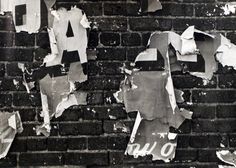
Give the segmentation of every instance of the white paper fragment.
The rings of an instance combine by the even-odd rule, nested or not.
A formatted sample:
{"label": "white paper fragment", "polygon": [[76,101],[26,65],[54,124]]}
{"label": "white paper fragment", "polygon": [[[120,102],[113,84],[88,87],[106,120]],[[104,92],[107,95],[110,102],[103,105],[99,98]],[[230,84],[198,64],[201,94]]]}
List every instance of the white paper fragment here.
{"label": "white paper fragment", "polygon": [[7,154],[15,137],[16,133],[21,133],[23,130],[21,119],[19,113],[20,112],[9,112],[1,111],[0,114],[0,143],[1,147],[0,152],[0,159],[4,158]]}
{"label": "white paper fragment", "polygon": [[224,16],[225,15],[235,14],[236,10],[236,2],[229,2],[231,3],[226,3],[224,7],[223,5],[221,8],[224,12]]}
{"label": "white paper fragment", "polygon": [[85,28],[90,28],[90,26],[91,22],[89,22],[86,16],[86,14],[83,14],[82,18],[80,22],[81,25]]}
{"label": "white paper fragment", "polygon": [[[25,31],[29,33],[35,33],[39,30],[41,22],[41,0],[11,0],[8,2],[5,0],[1,0],[1,12],[12,12],[14,24],[15,24],[16,32]],[[22,16],[16,16],[16,10],[18,7],[20,11],[23,12],[22,8],[23,9],[26,8],[25,11],[26,9],[25,13],[22,13]]]}
{"label": "white paper fragment", "polygon": [[15,115],[12,115],[8,120],[8,122],[9,126],[16,130],[16,119]]}
{"label": "white paper fragment", "polygon": [[157,49],[151,48],[147,49],[146,50],[142,52],[136,57],[135,62],[140,61],[157,61]]}
{"label": "white paper fragment", "polygon": [[236,167],[236,151],[232,152],[231,152],[227,150],[220,150],[222,151],[217,151],[216,154],[219,159],[224,162],[234,166]]}
{"label": "white paper fragment", "polygon": [[168,133],[168,138],[169,140],[173,140],[176,139],[177,135],[176,133]]}
{"label": "white paper fragment", "polygon": [[236,58],[235,54],[236,50],[236,45],[232,44],[229,40],[222,36],[221,37],[221,44],[219,48],[217,50],[216,57],[219,62],[224,66],[230,66],[234,68],[235,70],[236,68]]}
{"label": "white paper fragment", "polygon": [[161,10],[162,8],[162,6],[159,0],[141,0],[141,11],[144,12],[154,12],[158,10]]}

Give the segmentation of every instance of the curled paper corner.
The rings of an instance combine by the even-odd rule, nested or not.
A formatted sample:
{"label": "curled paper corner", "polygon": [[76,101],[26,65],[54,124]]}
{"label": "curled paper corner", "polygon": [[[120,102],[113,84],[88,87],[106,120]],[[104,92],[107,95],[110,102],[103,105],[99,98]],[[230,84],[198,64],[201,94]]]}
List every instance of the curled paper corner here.
{"label": "curled paper corner", "polygon": [[232,152],[231,152],[228,150],[220,150],[222,151],[217,151],[216,154],[218,158],[222,161],[235,167],[236,167],[236,151]]}
{"label": "curled paper corner", "polygon": [[185,101],[183,97],[184,93],[184,92],[178,89],[174,89],[176,100],[177,103],[183,103]]}
{"label": "curled paper corner", "polygon": [[84,13],[81,19],[80,24],[85,28],[92,28],[90,26],[91,22],[89,22],[85,13]]}

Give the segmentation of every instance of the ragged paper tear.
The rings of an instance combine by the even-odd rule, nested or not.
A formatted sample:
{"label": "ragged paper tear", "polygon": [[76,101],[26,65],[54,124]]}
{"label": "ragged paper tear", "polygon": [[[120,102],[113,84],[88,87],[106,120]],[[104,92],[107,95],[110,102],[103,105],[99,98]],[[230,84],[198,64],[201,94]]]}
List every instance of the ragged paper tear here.
{"label": "ragged paper tear", "polygon": [[0,114],[0,151],[0,159],[4,158],[7,154],[15,137],[16,133],[21,133],[23,130],[21,119],[19,113],[20,112],[9,112],[1,111]]}
{"label": "ragged paper tear", "polygon": [[226,15],[235,14],[236,10],[236,2],[231,2],[227,3],[223,6],[220,8],[224,11],[224,15]]}
{"label": "ragged paper tear", "polygon": [[[36,126],[36,134],[43,134],[46,136],[50,136],[50,121],[52,117],[60,117],[67,108],[76,105],[87,105],[87,92],[76,91],[75,84],[77,82],[81,83],[87,81],[87,55],[86,51],[88,42],[86,29],[88,26],[88,21],[85,14],[78,8],[72,6],[71,10],[61,8],[53,12],[57,15],[54,15],[53,24],[52,28],[48,28],[51,52],[44,59],[43,64],[39,67],[28,70],[28,69],[19,63],[19,67],[24,73],[23,77],[26,84],[26,89],[30,91],[29,82],[39,81],[41,95],[42,111],[40,116],[44,118],[44,123],[40,126]],[[50,2],[47,6],[51,6],[54,2]]]}
{"label": "ragged paper tear", "polygon": [[220,150],[222,151],[217,151],[216,154],[219,159],[224,162],[235,167],[236,167],[236,151],[232,152],[231,152],[227,150]]}
{"label": "ragged paper tear", "polygon": [[141,12],[154,12],[158,10],[161,10],[162,8],[162,6],[159,0],[140,0],[141,6]]}

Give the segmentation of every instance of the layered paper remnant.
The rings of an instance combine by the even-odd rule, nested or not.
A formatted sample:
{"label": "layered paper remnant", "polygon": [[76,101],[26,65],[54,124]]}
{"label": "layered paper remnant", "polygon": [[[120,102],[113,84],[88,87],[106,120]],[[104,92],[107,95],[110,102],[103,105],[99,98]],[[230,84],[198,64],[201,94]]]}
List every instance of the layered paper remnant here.
{"label": "layered paper remnant", "polygon": [[[22,65],[20,65],[20,69],[22,69],[24,73],[25,84],[29,91],[31,87],[28,85],[34,81],[39,81],[41,95],[42,109],[41,117],[44,117],[44,124],[36,128],[37,135],[41,133],[49,137],[50,127],[50,120],[53,116],[57,117],[61,116],[64,110],[74,105],[86,105],[87,94],[86,92],[76,91],[75,84],[77,82],[81,83],[87,81],[87,57],[86,50],[88,41],[86,28],[89,28],[89,23],[84,13],[78,7],[73,7],[69,10],[63,8],[50,12],[54,15],[52,28],[48,27],[48,32],[51,52],[44,58],[43,63],[40,67],[31,69],[29,70]],[[51,6],[53,2],[47,5],[47,6]]]}
{"label": "layered paper remnant", "polygon": [[15,137],[15,136],[17,133],[21,133],[23,130],[22,124],[20,116],[18,112],[7,112],[3,111],[1,112],[0,113],[0,142],[0,159],[4,158],[7,154]]}
{"label": "layered paper remnant", "polygon": [[138,111],[135,123],[132,132],[130,140],[125,153],[137,157],[139,156],[152,155],[154,160],[161,160],[168,162],[175,157],[175,151],[177,144],[177,134],[169,131],[171,127],[178,129],[185,119],[191,119],[193,112],[178,107],[177,103],[184,103],[183,92],[180,90],[174,89],[171,72],[178,71],[186,72],[186,66],[189,73],[195,76],[210,80],[217,69],[217,60],[223,65],[235,67],[236,63],[228,61],[234,57],[233,53],[235,48],[226,38],[219,34],[212,35],[198,30],[191,26],[180,35],[173,32],[153,33],[149,40],[147,49],[139,54],[136,59],[134,67],[126,71],[125,80],[121,82],[120,90],[114,95],[118,103],[124,103],[127,112]]}

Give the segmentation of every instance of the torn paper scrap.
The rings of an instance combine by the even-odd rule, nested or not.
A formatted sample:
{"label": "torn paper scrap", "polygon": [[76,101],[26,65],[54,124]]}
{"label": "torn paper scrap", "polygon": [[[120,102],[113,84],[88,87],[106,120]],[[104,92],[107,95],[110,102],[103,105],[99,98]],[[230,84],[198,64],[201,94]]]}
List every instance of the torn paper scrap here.
{"label": "torn paper scrap", "polygon": [[15,137],[16,133],[21,133],[23,130],[21,119],[19,113],[20,112],[9,112],[1,111],[0,114],[0,150],[0,159],[4,158],[7,154]]}
{"label": "torn paper scrap", "polygon": [[234,166],[236,167],[236,151],[232,152],[231,152],[227,150],[220,150],[222,151],[217,151],[216,154],[219,159],[224,162]]}
{"label": "torn paper scrap", "polygon": [[236,2],[229,2],[231,3],[227,3],[223,6],[220,8],[224,11],[224,15],[226,15],[235,14],[236,10]]}
{"label": "torn paper scrap", "polygon": [[154,12],[158,10],[161,10],[162,8],[162,6],[159,0],[142,0],[140,1],[141,5],[141,12]]}
{"label": "torn paper scrap", "polygon": [[[25,83],[28,84],[31,82],[38,81],[40,86],[42,107],[42,111],[40,116],[44,118],[44,123],[36,128],[36,134],[43,134],[46,136],[50,136],[50,121],[52,117],[60,117],[65,110],[70,107],[76,105],[87,105],[87,92],[76,91],[75,83],[77,82],[81,83],[87,81],[87,52],[86,54],[88,40],[87,37],[87,30],[89,23],[84,13],[79,8],[73,7],[69,10],[62,8],[52,11],[54,19],[52,28],[48,28],[48,30],[51,52],[44,59],[43,64],[39,67],[29,70],[20,64],[18,68],[22,69]],[[51,7],[53,1],[46,5]],[[26,90],[31,90],[28,86]]]}
{"label": "torn paper scrap", "polygon": [[31,33],[36,33],[40,29],[41,23],[41,0],[8,0],[1,0],[1,13],[6,12],[12,12],[13,18],[13,19],[15,26],[16,32],[25,31]]}

